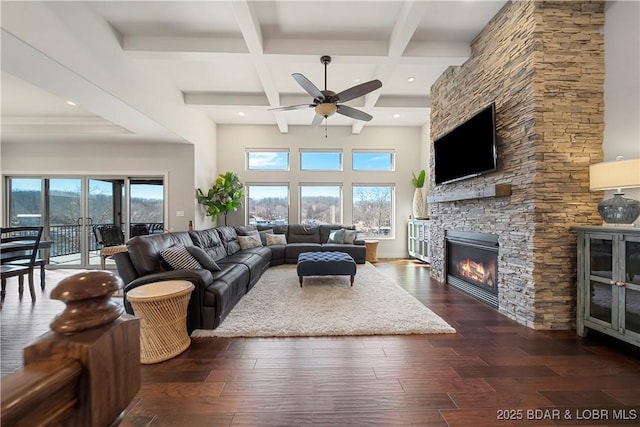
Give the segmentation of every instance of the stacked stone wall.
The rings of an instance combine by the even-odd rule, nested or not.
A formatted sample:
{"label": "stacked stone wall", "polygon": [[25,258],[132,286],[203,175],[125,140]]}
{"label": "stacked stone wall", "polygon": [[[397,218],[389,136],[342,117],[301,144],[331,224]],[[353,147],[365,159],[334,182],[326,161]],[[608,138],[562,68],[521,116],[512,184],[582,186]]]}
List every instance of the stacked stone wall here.
{"label": "stacked stone wall", "polygon": [[431,137],[436,139],[490,103],[495,101],[498,151],[498,171],[478,178],[436,186],[432,176],[429,195],[446,195],[496,184],[511,184],[512,196],[435,203],[431,205],[432,223],[432,277],[445,281],[445,230],[488,232],[498,234],[500,247],[498,263],[499,311],[523,324],[540,329],[568,328],[572,326],[575,310],[575,238],[568,228],[575,224],[597,224],[599,220],[596,207],[599,194],[589,193],[588,165],[602,159],[603,118],[604,44],[602,33],[604,2],[513,2],[507,4],[474,40],[470,59],[462,66],[449,68],[432,87]]}

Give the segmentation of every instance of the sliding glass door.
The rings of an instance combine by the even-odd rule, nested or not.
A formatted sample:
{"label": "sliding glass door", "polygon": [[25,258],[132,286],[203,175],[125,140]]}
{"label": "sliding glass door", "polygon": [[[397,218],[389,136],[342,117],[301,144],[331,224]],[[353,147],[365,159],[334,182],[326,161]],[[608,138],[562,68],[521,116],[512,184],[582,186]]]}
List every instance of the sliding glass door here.
{"label": "sliding glass door", "polygon": [[[53,241],[49,256],[49,265],[54,267],[75,268],[94,268],[100,265],[99,253],[101,246],[96,235],[96,225],[110,225],[120,227],[123,232],[123,244],[128,238],[136,235],[163,232],[164,228],[164,183],[162,178],[126,177],[7,177],[5,186],[7,199],[6,225],[44,225],[43,239]],[[108,264],[113,265],[112,260],[107,260]]]}

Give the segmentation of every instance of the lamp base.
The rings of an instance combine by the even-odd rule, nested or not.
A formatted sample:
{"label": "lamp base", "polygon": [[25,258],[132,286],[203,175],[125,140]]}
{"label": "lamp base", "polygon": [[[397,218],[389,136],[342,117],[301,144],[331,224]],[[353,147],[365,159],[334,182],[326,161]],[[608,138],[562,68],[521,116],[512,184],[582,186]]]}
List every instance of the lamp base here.
{"label": "lamp base", "polygon": [[640,202],[635,200],[622,197],[624,193],[616,193],[612,198],[600,202],[598,206],[598,212],[605,222],[609,224],[632,224],[640,215]]}

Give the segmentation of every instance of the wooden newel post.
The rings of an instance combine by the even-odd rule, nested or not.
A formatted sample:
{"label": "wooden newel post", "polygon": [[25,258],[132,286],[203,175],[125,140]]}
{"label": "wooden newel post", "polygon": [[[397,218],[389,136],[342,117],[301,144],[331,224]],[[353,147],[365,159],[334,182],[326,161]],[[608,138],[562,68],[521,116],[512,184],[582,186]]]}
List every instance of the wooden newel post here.
{"label": "wooden newel post", "polygon": [[122,413],[133,399],[140,387],[140,328],[139,319],[122,313],[124,307],[111,300],[111,295],[123,286],[122,279],[115,274],[105,271],[90,271],[76,274],[64,279],[51,291],[51,298],[63,301],[68,307],[49,324],[52,330],[24,349],[24,364],[26,369],[30,364],[39,362],[74,359],[82,364],[82,372],[79,379],[77,403],[65,425],[103,427],[118,423]]}

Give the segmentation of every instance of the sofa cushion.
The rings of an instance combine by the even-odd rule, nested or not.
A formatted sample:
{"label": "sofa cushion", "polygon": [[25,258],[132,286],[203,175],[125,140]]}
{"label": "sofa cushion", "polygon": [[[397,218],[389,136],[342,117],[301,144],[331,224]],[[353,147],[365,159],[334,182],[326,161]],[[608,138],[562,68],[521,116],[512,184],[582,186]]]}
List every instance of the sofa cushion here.
{"label": "sofa cushion", "polygon": [[320,239],[319,243],[327,243],[329,238],[330,233],[336,230],[339,230],[343,228],[341,225],[333,224],[321,224],[319,227]]}
{"label": "sofa cushion", "polygon": [[257,226],[254,224],[250,224],[248,225],[238,226],[234,226],[237,236],[246,236],[254,234],[257,234],[258,232]]}
{"label": "sofa cushion", "polygon": [[318,243],[296,243],[292,244],[287,244],[285,251],[285,259],[286,263],[297,263],[298,255],[303,252],[318,252],[322,251],[322,246]]}
{"label": "sofa cushion", "polygon": [[226,250],[228,256],[232,255],[237,252],[241,250],[241,248],[238,240],[238,236],[234,227],[226,226],[218,227],[216,229],[223,244]]}
{"label": "sofa cushion", "polygon": [[220,271],[220,267],[216,263],[212,257],[203,249],[197,246],[187,246],[186,248],[189,253],[199,262],[202,267],[208,270],[213,272]]}
{"label": "sofa cushion", "polygon": [[301,224],[290,224],[288,228],[287,243],[320,243],[320,235],[318,226],[313,226]]}
{"label": "sofa cushion", "polygon": [[266,242],[267,246],[280,245],[286,245],[287,243],[286,236],[281,234],[266,234]]}
{"label": "sofa cushion", "polygon": [[194,231],[189,232],[194,245],[201,248],[215,261],[217,261],[227,256],[226,248],[223,245],[218,233],[214,227],[210,229]]}
{"label": "sofa cushion", "polygon": [[138,275],[143,276],[154,273],[167,270],[161,263],[162,259],[160,255],[161,250],[177,245],[188,246],[192,245],[193,241],[187,232],[175,232],[171,233],[166,233],[132,237],[127,243],[127,247],[129,255]]}
{"label": "sofa cushion", "polygon": [[190,253],[184,245],[177,245],[160,250],[160,255],[174,270],[193,269],[201,269],[202,265]]}
{"label": "sofa cushion", "polygon": [[238,240],[241,248],[243,250],[262,246],[262,242],[259,235],[256,230],[256,233],[248,235],[238,236]]}
{"label": "sofa cushion", "polygon": [[328,243],[322,245],[322,252],[330,252],[332,251],[348,253],[354,260],[358,264],[364,264],[366,260],[366,246],[362,245],[344,244],[338,244]]}

